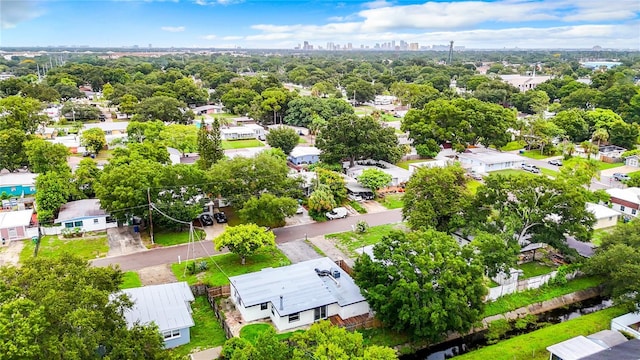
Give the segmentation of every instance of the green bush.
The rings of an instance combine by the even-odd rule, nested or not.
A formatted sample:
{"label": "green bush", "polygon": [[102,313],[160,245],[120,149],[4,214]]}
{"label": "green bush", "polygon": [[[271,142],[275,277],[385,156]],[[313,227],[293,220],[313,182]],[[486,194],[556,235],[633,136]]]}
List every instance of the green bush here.
{"label": "green bush", "polygon": [[369,225],[365,220],[361,220],[357,222],[356,227],[355,226],[356,233],[362,234],[367,232],[369,228]]}
{"label": "green bush", "polygon": [[202,272],[207,270],[209,267],[207,261],[201,261],[197,264],[197,268],[198,272]]}
{"label": "green bush", "polygon": [[363,214],[367,213],[367,211],[361,204],[356,201],[350,201],[349,204],[352,208],[358,212],[358,213]]}
{"label": "green bush", "polygon": [[500,319],[489,323],[486,338],[488,344],[495,344],[512,329],[511,325],[508,320],[504,319]]}

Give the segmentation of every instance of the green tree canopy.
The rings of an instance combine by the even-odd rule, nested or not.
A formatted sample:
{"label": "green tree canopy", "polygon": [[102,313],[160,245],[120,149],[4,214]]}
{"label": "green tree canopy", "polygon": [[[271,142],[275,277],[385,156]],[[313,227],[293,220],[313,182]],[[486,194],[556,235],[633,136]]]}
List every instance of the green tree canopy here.
{"label": "green tree canopy", "polygon": [[136,325],[129,329],[122,312],[131,307],[131,302],[123,295],[117,293],[122,282],[122,271],[111,268],[93,267],[81,259],[68,255],[57,258],[40,257],[27,260],[20,268],[2,267],[3,280],[0,289],[0,353],[8,359],[24,359],[28,360],[45,359],[102,359],[100,352],[104,352],[104,358],[141,360],[148,359],[171,359],[172,354],[164,350],[162,337],[155,325]]}
{"label": "green tree canopy", "polygon": [[322,184],[318,184],[315,188],[311,194],[308,199],[308,203],[309,211],[318,214],[332,209],[336,207],[337,203],[335,199],[329,186]]}
{"label": "green tree canopy", "polygon": [[596,254],[587,262],[586,271],[591,274],[602,276],[605,280],[606,294],[612,296],[616,303],[624,304],[632,311],[640,306],[640,263],[640,219],[635,218],[631,222],[618,224],[614,231],[605,235],[602,240],[601,246],[596,250]]}
{"label": "green tree canopy", "polygon": [[174,148],[180,151],[183,156],[189,152],[194,152],[198,150],[197,129],[192,125],[172,124],[167,126],[160,132],[159,137],[162,142],[167,146]]}
{"label": "green tree canopy", "polygon": [[204,170],[208,170],[212,165],[216,163],[224,157],[224,152],[222,147],[222,143],[220,131],[220,122],[216,117],[210,127],[203,122],[198,132],[197,144],[200,157],[198,161],[199,166]]}
{"label": "green tree canopy", "polygon": [[161,121],[158,120],[154,121],[141,122],[137,121],[130,121],[127,127],[127,138],[129,143],[134,142],[141,143],[145,141],[154,141],[159,140],[160,134],[165,127],[165,124]]}
{"label": "green tree canopy", "polygon": [[7,129],[3,130],[0,130],[0,170],[5,169],[12,172],[27,164],[27,158],[24,147],[24,143],[27,139],[27,137],[22,129]]}
{"label": "green tree canopy", "polygon": [[358,177],[358,183],[370,189],[375,193],[378,190],[389,185],[392,179],[391,175],[379,169],[375,168],[370,168],[362,171],[362,172]]}
{"label": "green tree canopy", "polygon": [[36,173],[56,172],[69,171],[69,168],[67,164],[67,158],[70,154],[69,149],[62,144],[54,144],[39,138],[26,141],[24,144],[25,150],[31,170]]}
{"label": "green tree canopy", "polygon": [[245,222],[249,222],[254,223],[260,226],[266,226],[272,228],[283,226],[285,223],[285,218],[295,215],[297,209],[298,203],[295,199],[284,197],[276,197],[268,192],[258,197],[252,197],[247,201],[239,212],[240,219]]}
{"label": "green tree canopy", "polygon": [[19,129],[28,134],[34,134],[39,125],[48,121],[48,116],[39,114],[43,107],[39,100],[31,98],[26,98],[16,95],[0,99],[0,130],[9,129]]}
{"label": "green tree canopy", "polygon": [[355,160],[362,159],[384,160],[394,164],[402,155],[395,132],[392,127],[384,127],[370,116],[360,117],[353,114],[348,114],[329,119],[327,124],[321,131],[316,141],[316,146],[322,150],[321,159],[329,163],[341,162],[348,159],[353,167]]}
{"label": "green tree canopy", "polygon": [[478,259],[473,259],[471,248],[461,248],[450,235],[430,229],[408,233],[395,231],[383,237],[373,250],[375,261],[367,255],[359,257],[355,266],[355,280],[377,317],[394,330],[407,332],[430,341],[438,341],[449,331],[467,332],[483,313],[484,304],[483,299],[486,293],[483,277],[483,267]]}
{"label": "green tree canopy", "polygon": [[190,110],[186,110],[186,104],[172,97],[163,95],[161,96],[155,96],[144,99],[136,106],[134,120],[141,121],[159,120],[165,122],[186,123],[194,118],[194,113]]}
{"label": "green tree canopy", "polygon": [[107,144],[106,138],[105,134],[103,130],[99,128],[92,128],[83,131],[81,137],[81,144],[95,154],[98,154]]}
{"label": "green tree canopy", "polygon": [[279,127],[270,130],[266,137],[267,143],[272,147],[281,149],[287,156],[300,141],[300,137],[297,132],[293,129],[288,127]]}
{"label": "green tree canopy", "polygon": [[246,257],[251,255],[261,248],[275,247],[275,235],[270,231],[265,231],[265,229],[255,224],[243,224],[241,225],[227,227],[223,233],[214,240],[216,250],[220,250],[224,247],[228,247],[229,251],[241,257],[242,266],[244,265]]}
{"label": "green tree canopy", "polygon": [[432,168],[422,167],[415,171],[408,182],[405,189],[403,213],[403,217],[407,220],[411,228],[418,229],[432,227],[441,231],[450,232],[456,230],[462,223],[461,213],[468,205],[471,200],[466,185],[468,180],[463,169],[459,166],[450,166],[445,168]]}

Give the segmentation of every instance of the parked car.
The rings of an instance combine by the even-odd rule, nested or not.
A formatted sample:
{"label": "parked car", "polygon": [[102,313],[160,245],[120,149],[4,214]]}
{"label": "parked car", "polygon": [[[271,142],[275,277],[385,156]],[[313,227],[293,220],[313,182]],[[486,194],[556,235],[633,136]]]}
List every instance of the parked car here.
{"label": "parked car", "polygon": [[349,194],[348,197],[350,199],[358,202],[363,201],[363,199],[361,195],[357,194]]}
{"label": "parked car", "polygon": [[476,172],[471,172],[469,175],[472,179],[477,180],[482,180],[483,178],[484,177],[480,174]]}
{"label": "parked car", "polygon": [[213,216],[217,223],[227,223],[227,218],[224,212],[216,212],[218,213],[214,213]]}
{"label": "parked car", "polygon": [[526,171],[528,171],[535,174],[540,173],[539,167],[538,169],[537,166],[528,164],[524,163],[526,164],[522,164],[522,169]]}
{"label": "parked car", "polygon": [[346,208],[344,207],[337,207],[339,208],[335,208],[329,212],[326,213],[326,217],[330,220],[343,218],[347,217],[348,213]]}
{"label": "parked car", "polygon": [[303,214],[304,212],[304,207],[303,209],[302,205],[298,205],[296,212],[296,214]]}
{"label": "parked car", "polygon": [[99,117],[99,121],[101,122],[105,122],[106,120],[106,116],[104,114],[100,114]]}
{"label": "parked car", "polygon": [[209,226],[214,225],[214,218],[209,214],[201,214],[199,218],[202,225],[205,226]]}
{"label": "parked car", "polygon": [[558,166],[562,166],[563,164],[561,160],[557,159],[555,160],[550,160],[547,162],[551,165]]}
{"label": "parked car", "polygon": [[630,176],[626,174],[618,173],[614,173],[612,176],[614,180],[623,182],[629,180],[630,178]]}

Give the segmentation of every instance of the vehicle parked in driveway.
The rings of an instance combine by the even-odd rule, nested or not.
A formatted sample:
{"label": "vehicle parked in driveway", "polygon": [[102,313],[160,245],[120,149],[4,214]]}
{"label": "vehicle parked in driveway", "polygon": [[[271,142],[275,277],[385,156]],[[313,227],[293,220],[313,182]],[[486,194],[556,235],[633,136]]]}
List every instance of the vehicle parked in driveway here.
{"label": "vehicle parked in driveway", "polygon": [[529,172],[537,174],[538,173],[540,173],[540,171],[538,167],[534,165],[528,164],[524,163],[526,164],[522,164],[522,169]]}
{"label": "vehicle parked in driveway", "polygon": [[483,178],[483,176],[481,174],[474,171],[470,173],[469,174],[469,175],[472,179],[477,180],[482,180]]}
{"label": "vehicle parked in driveway", "polygon": [[548,162],[550,165],[561,166],[563,165],[562,161],[558,159],[554,159],[556,160],[549,160]]}
{"label": "vehicle parked in driveway", "polygon": [[298,205],[296,212],[296,214],[303,214],[304,212],[304,207],[303,209],[302,205]]}
{"label": "vehicle parked in driveway", "polygon": [[626,174],[618,173],[614,173],[612,176],[614,180],[623,182],[629,180],[630,178],[630,176]]}
{"label": "vehicle parked in driveway", "polygon": [[203,226],[210,226],[214,225],[214,219],[211,214],[201,214],[199,218],[202,225]]}
{"label": "vehicle parked in driveway", "polygon": [[213,216],[217,223],[227,223],[227,218],[224,212],[216,212],[218,213],[214,213]]}
{"label": "vehicle parked in driveway", "polygon": [[347,209],[344,207],[338,207],[325,214],[328,219],[330,220],[343,218],[347,217],[348,213]]}

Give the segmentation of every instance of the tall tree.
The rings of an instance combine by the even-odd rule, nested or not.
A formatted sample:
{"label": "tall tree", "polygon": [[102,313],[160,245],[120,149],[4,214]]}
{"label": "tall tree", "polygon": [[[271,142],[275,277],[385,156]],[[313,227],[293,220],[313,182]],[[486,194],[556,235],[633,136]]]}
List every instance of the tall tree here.
{"label": "tall tree", "polygon": [[265,229],[255,224],[244,224],[240,225],[227,227],[223,233],[214,240],[216,249],[217,250],[227,247],[229,251],[240,256],[242,265],[245,265],[246,257],[251,255],[261,248],[275,247],[275,235],[270,231],[265,231]]}
{"label": "tall tree", "polygon": [[39,100],[31,98],[26,98],[16,95],[0,99],[0,130],[7,129],[19,129],[28,134],[34,134],[40,124],[48,120],[47,116],[39,114],[43,107]]}
{"label": "tall tree", "polygon": [[10,172],[14,171],[27,163],[27,159],[24,148],[24,142],[26,141],[27,137],[23,131],[19,129],[7,129],[3,130],[0,130],[0,170],[5,169]]}
{"label": "tall tree", "polygon": [[322,184],[316,186],[313,192],[309,197],[308,202],[309,211],[317,214],[321,214],[324,211],[330,210],[336,207],[337,203],[335,199],[329,186]]}
{"label": "tall tree", "polygon": [[159,137],[162,142],[167,146],[174,148],[180,151],[183,157],[188,152],[193,152],[198,150],[198,140],[197,131],[195,127],[191,125],[172,124],[167,126],[160,132]]}
{"label": "tall tree", "polygon": [[147,189],[156,186],[156,178],[158,174],[158,163],[147,159],[136,159],[129,162],[117,163],[111,163],[105,167],[100,176],[98,183],[94,185],[96,197],[100,199],[101,206],[115,217],[124,217],[125,214],[141,216],[145,214],[145,205],[147,205]]}
{"label": "tall tree", "polygon": [[128,143],[135,142],[141,143],[145,141],[154,141],[159,140],[160,134],[165,127],[164,123],[161,121],[150,121],[144,122],[134,121],[130,121],[127,127],[127,139]]}
{"label": "tall tree", "polygon": [[58,212],[59,208],[69,200],[73,192],[70,186],[71,179],[71,175],[69,171],[59,172],[55,171],[39,174],[36,179],[36,194],[35,199],[38,206],[38,220],[42,223],[48,223],[53,221]]}
{"label": "tall tree", "polygon": [[68,171],[67,158],[70,153],[68,148],[62,144],[53,144],[42,139],[38,138],[37,139],[29,140],[24,144],[27,157],[32,171],[38,173]]}
{"label": "tall tree", "polygon": [[100,169],[97,167],[96,162],[88,158],[84,158],[86,159],[81,160],[77,168],[73,174],[74,179],[74,183],[79,193],[84,194],[84,197],[88,198],[92,198],[95,196],[95,192],[94,185],[98,181],[100,173]]}
{"label": "tall tree", "polygon": [[451,232],[458,228],[462,223],[462,212],[471,201],[466,185],[468,180],[463,169],[457,165],[444,168],[431,168],[423,167],[414,172],[407,184],[405,189],[403,213],[403,217],[407,220],[411,228],[417,229],[433,227],[440,231]]}
{"label": "tall tree", "polygon": [[586,141],[580,142],[580,146],[587,155],[587,160],[591,160],[591,155],[596,155],[599,151],[599,147],[595,144],[590,141],[584,140]]}
{"label": "tall tree", "polygon": [[167,96],[154,96],[142,100],[135,108],[135,115],[133,119],[137,121],[144,121],[159,120],[165,122],[172,122],[186,124],[195,117],[194,113],[190,110],[185,110],[186,104],[174,98]]}
{"label": "tall tree", "polygon": [[550,120],[557,125],[572,142],[581,142],[589,138],[589,127],[587,122],[583,117],[583,113],[576,109],[573,109],[560,112]]}
{"label": "tall tree", "polygon": [[396,331],[405,331],[430,341],[438,341],[449,331],[467,332],[482,315],[484,304],[483,299],[486,293],[483,277],[483,268],[479,260],[473,257],[473,251],[469,248],[461,248],[450,235],[430,229],[408,233],[395,231],[383,237],[373,250],[375,260],[366,255],[359,257],[355,266],[355,281],[362,290],[364,296],[380,320]]}
{"label": "tall tree", "polygon": [[259,197],[252,197],[247,201],[239,212],[240,219],[246,222],[254,223],[260,226],[266,226],[272,228],[279,227],[285,225],[285,218],[295,215],[297,209],[298,203],[295,199],[284,197],[276,197],[267,192]]}
{"label": "tall tree", "polygon": [[331,118],[327,123],[316,140],[317,147],[322,150],[321,158],[325,161],[331,163],[348,160],[351,167],[355,165],[355,160],[362,159],[384,160],[394,164],[402,155],[394,129],[390,127],[384,127],[378,122],[369,116],[361,117],[351,114]]}
{"label": "tall tree", "polygon": [[317,176],[317,185],[327,185],[334,199],[336,204],[341,204],[347,199],[347,195],[346,182],[344,177],[339,173],[319,167],[315,169]]}
{"label": "tall tree", "polygon": [[290,154],[293,149],[300,142],[300,137],[297,132],[293,129],[288,127],[281,127],[270,130],[266,137],[267,143],[272,147],[281,149],[286,155]]}
{"label": "tall tree", "polygon": [[501,234],[491,234],[484,232],[479,232],[473,239],[470,245],[475,250],[474,254],[479,257],[485,269],[485,273],[488,277],[492,278],[501,273],[509,274],[511,269],[516,267],[520,248],[514,238],[509,236],[505,236]]}
{"label": "tall tree", "polygon": [[207,126],[203,120],[199,131],[197,141],[200,158],[198,161],[199,166],[204,170],[208,170],[212,165],[216,163],[224,157],[224,151],[222,147],[222,143],[220,131],[220,121],[215,117],[211,126]]}
{"label": "tall tree", "polygon": [[362,171],[357,180],[362,185],[370,189],[375,193],[380,189],[389,185],[392,179],[391,175],[383,171],[376,168],[370,168]]}
{"label": "tall tree", "polygon": [[82,132],[81,139],[81,144],[91,151],[96,155],[105,147],[107,143],[105,133],[102,129],[98,128],[92,128],[86,130]]}
{"label": "tall tree", "polygon": [[640,269],[640,219],[636,218],[630,222],[618,224],[613,232],[604,236],[600,247],[596,250],[596,254],[587,262],[586,271],[591,274],[602,276],[605,280],[605,288],[606,294],[611,295],[616,303],[624,304],[632,311],[637,309],[640,305]]}
{"label": "tall tree", "polygon": [[162,336],[155,325],[138,325],[128,328],[122,313],[133,304],[126,296],[117,293],[123,278],[122,271],[113,268],[93,267],[81,259],[68,255],[56,258],[40,257],[27,260],[20,268],[2,267],[3,285],[0,290],[0,351],[4,358],[32,360],[41,359],[96,359],[100,358],[141,360],[148,359],[171,359],[174,355],[164,350]]}

